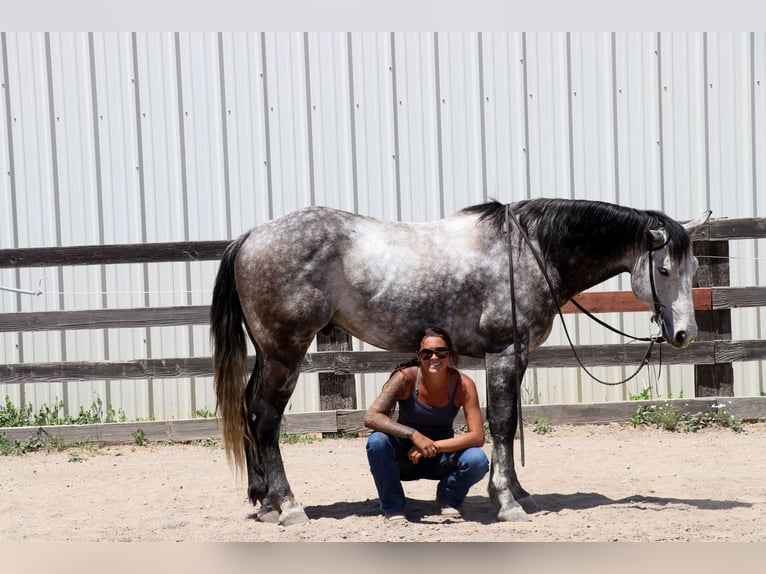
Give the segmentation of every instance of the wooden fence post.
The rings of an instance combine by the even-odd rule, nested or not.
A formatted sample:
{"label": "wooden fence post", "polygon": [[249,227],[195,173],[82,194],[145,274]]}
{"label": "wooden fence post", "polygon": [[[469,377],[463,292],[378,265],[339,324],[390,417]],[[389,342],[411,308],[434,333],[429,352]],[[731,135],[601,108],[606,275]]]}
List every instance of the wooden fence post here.
{"label": "wooden fence post", "polygon": [[[355,376],[351,374],[319,373],[320,410],[357,409],[355,386]],[[348,334],[334,327],[328,335],[323,335],[320,331],[317,335],[317,351],[352,351],[352,339]]]}
{"label": "wooden fence post", "polygon": [[[729,248],[728,241],[694,241],[693,246],[694,253],[699,259],[700,265],[694,279],[694,287],[730,286],[729,263]],[[724,396],[734,396],[733,387],[733,363],[717,363],[710,365],[695,365],[695,397]],[[732,340],[731,315],[729,308],[706,311],[697,311],[695,316],[698,326],[698,341]]]}

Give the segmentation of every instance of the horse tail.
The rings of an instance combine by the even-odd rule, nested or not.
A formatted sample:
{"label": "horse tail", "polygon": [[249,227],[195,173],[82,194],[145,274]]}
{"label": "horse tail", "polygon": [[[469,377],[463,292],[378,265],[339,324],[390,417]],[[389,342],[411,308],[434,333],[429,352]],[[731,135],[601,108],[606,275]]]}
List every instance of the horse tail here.
{"label": "horse tail", "polygon": [[217,409],[221,417],[223,441],[228,461],[240,472],[245,468],[244,448],[246,444],[253,445],[252,437],[247,422],[247,410],[245,396],[247,380],[247,348],[245,332],[243,326],[243,313],[236,286],[234,268],[236,256],[248,234],[244,234],[226,247],[222,257],[214,287],[210,315],[210,335],[213,346],[214,385],[217,402]]}

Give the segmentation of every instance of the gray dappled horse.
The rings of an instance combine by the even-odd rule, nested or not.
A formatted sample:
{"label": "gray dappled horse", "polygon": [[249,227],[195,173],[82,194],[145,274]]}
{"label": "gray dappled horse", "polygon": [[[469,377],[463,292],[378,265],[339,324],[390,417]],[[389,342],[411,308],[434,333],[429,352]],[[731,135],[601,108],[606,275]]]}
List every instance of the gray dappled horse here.
{"label": "gray dappled horse", "polygon": [[[697,333],[692,295],[692,278],[697,267],[688,231],[704,223],[710,212],[683,226],[662,213],[585,200],[533,199],[506,205],[494,202],[469,207],[441,220],[425,223],[388,222],[324,207],[308,207],[253,228],[232,242],[223,254],[213,294],[211,310],[211,337],[214,342],[214,381],[227,454],[239,469],[247,467],[249,501],[260,504],[258,518],[288,524],[309,520],[287,481],[278,442],[281,417],[296,385],[302,361],[317,332],[336,327],[379,348],[400,352],[415,352],[425,327],[439,326],[449,331],[459,354],[486,359],[487,416],[492,437],[492,464],[488,490],[500,521],[526,520],[525,510],[535,508],[530,496],[520,485],[514,467],[513,442],[518,423],[518,392],[514,379],[521,380],[531,352],[547,339],[559,306],[578,293],[622,272],[630,272],[633,293],[651,309],[666,341],[678,349],[690,345]],[[246,340],[243,324],[256,349],[255,367],[247,384]],[[509,269],[512,265],[515,299],[512,306]],[[546,278],[530,245],[544,263]]]}

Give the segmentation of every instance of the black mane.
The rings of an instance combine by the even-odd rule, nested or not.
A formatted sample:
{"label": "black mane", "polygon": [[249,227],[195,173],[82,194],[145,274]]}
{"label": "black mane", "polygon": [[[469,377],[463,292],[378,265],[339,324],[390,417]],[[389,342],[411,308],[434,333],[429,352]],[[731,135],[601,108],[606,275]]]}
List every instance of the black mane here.
{"label": "black mane", "polygon": [[[539,198],[511,203],[512,210],[527,233],[537,239],[545,257],[555,255],[561,248],[568,249],[575,244],[588,251],[610,255],[625,248],[629,244],[646,244],[645,231],[651,229],[665,229],[668,234],[668,245],[670,256],[679,261],[690,248],[690,238],[682,225],[660,211],[640,210],[599,201]],[[488,221],[501,233],[505,227],[505,204],[493,201],[464,208],[463,213],[478,214],[480,221]]]}

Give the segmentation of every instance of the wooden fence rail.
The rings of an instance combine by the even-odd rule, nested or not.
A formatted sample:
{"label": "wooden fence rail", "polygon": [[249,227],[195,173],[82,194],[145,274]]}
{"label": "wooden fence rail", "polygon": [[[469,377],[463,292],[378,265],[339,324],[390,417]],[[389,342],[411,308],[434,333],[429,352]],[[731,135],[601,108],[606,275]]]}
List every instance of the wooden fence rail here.
{"label": "wooden fence rail", "polygon": [[[70,311],[0,313],[0,332],[73,330],[119,328],[152,327],[209,324],[209,305],[191,305],[187,306],[76,310]],[[695,309],[700,310],[715,310],[750,307],[766,306],[766,287],[711,287],[713,288],[694,288]],[[574,298],[583,306],[594,313],[647,311],[646,304],[636,299],[631,291],[593,291],[579,294]],[[577,313],[580,311],[569,301],[561,308],[564,313]]]}
{"label": "wooden fence rail", "polygon": [[[0,365],[0,379],[5,383],[47,383],[64,380],[73,381],[197,377],[213,376],[210,357],[192,357],[194,358],[142,359],[123,361],[25,363]],[[666,346],[655,352],[653,360],[666,365],[692,364],[703,365],[726,364],[734,362],[766,360],[766,342],[761,340],[731,341],[698,341],[683,351]],[[381,351],[339,351],[308,353],[301,368],[303,373],[364,374],[389,372],[394,365],[412,358],[412,354],[404,354]],[[604,366],[628,366],[640,364],[646,351],[645,346],[615,344],[611,345],[582,345],[577,347],[577,354],[583,364],[589,367]],[[569,346],[544,346],[530,354],[529,368],[571,368],[579,366]],[[484,360],[469,357],[461,357],[461,367],[473,369],[484,369]],[[250,370],[255,359],[250,356]]]}
{"label": "wooden fence rail", "polygon": [[[766,397],[714,398],[676,399],[665,401],[626,401],[594,404],[524,405],[524,420],[527,425],[541,418],[551,425],[626,423],[640,407],[673,405],[679,414],[709,413],[722,408],[731,416],[742,421],[766,420]],[[218,419],[208,418],[197,419],[80,425],[67,425],[0,428],[0,435],[9,440],[23,441],[32,437],[51,438],[64,445],[71,445],[83,443],[100,444],[127,444],[135,442],[135,433],[140,431],[146,440],[179,442],[222,438]],[[364,410],[337,410],[288,414],[283,417],[281,432],[288,434],[327,433],[353,434],[366,432],[363,422]],[[455,420],[456,428],[465,423],[461,411]],[[482,408],[482,412],[486,419],[486,410]]]}
{"label": "wooden fence rail", "polygon": [[[0,249],[0,268],[10,268],[206,261],[219,259],[230,241],[204,241],[145,244]],[[48,383],[61,380],[72,381],[198,377],[213,376],[210,357],[148,359],[118,361],[3,364],[0,368],[0,380],[4,383]],[[209,309],[207,305],[188,306],[7,313],[0,314],[0,332],[24,332],[54,330],[101,329],[193,325],[208,324]],[[766,360],[766,342],[759,340],[732,341],[729,336],[713,340],[699,340],[687,349],[679,351],[663,345],[660,351],[662,364],[729,365],[733,362]],[[303,372],[340,374],[384,372],[411,355],[382,352],[327,351],[308,354],[303,365]],[[694,291],[695,307],[699,312],[717,312],[742,307],[758,307],[766,305],[766,286],[730,287],[726,285],[697,286]],[[766,239],[766,218],[712,219],[692,237],[696,244],[741,239]],[[642,345],[580,345],[576,352],[585,366],[638,365],[645,351]],[[590,291],[577,296],[578,301],[593,312],[627,312],[648,310],[629,292]],[[578,366],[570,348],[563,346],[543,346],[530,355],[530,368]],[[460,363],[467,368],[483,369],[483,361],[466,357]],[[567,313],[579,312],[570,302],[562,310]],[[327,433],[327,423],[321,423],[322,431]],[[347,427],[335,425],[335,430]]]}

